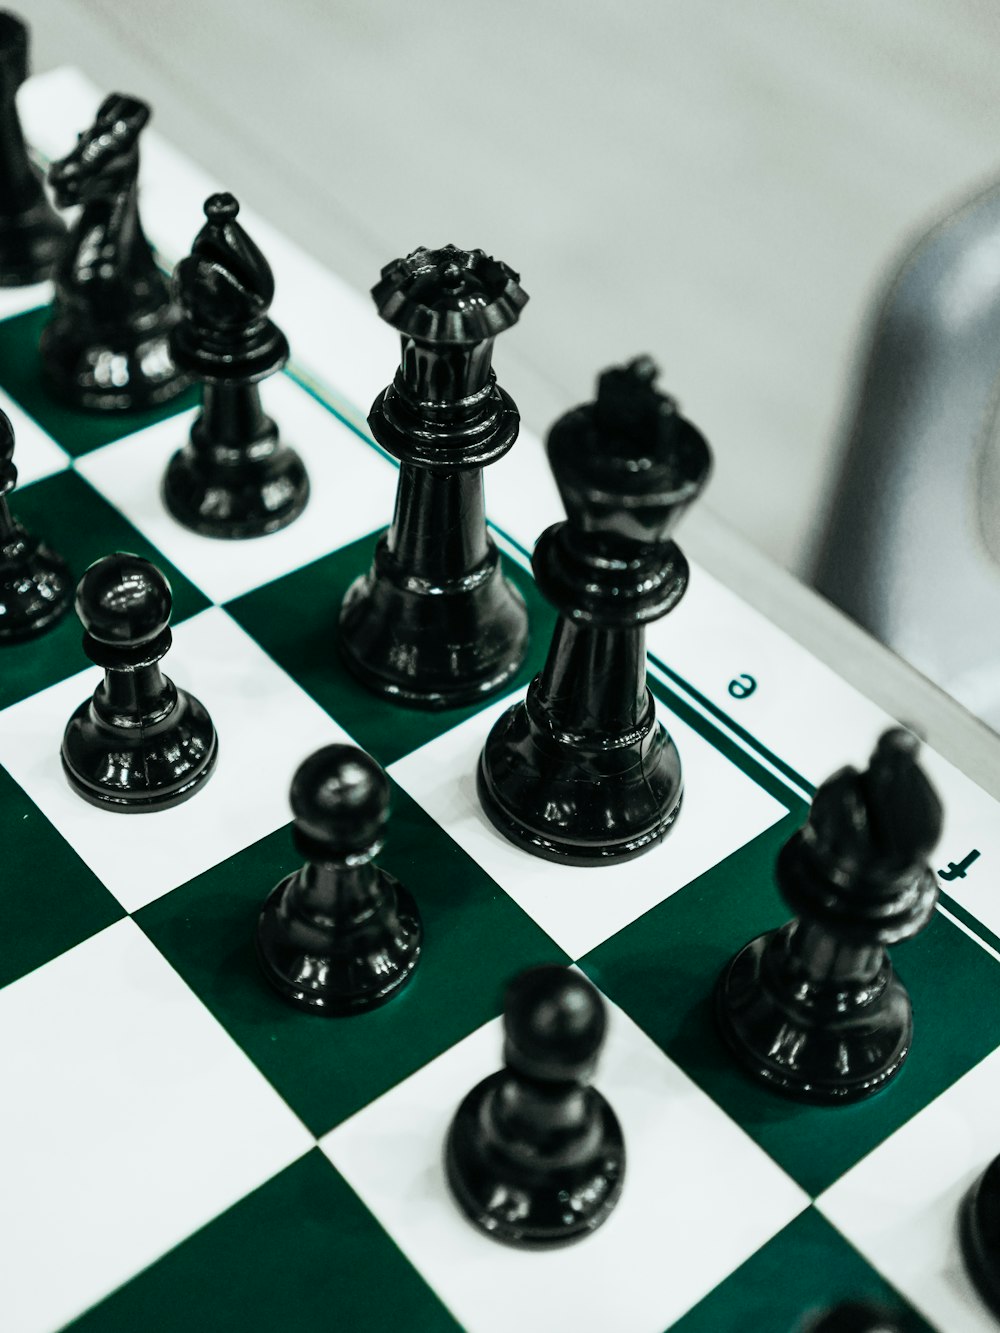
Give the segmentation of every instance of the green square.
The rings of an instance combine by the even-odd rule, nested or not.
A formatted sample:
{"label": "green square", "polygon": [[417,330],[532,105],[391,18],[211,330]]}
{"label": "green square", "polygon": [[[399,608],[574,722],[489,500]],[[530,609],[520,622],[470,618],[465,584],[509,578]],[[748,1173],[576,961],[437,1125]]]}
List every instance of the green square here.
{"label": "green square", "polygon": [[425,1333],[457,1333],[460,1327],[320,1150],[316,1148],[254,1191],[68,1326],[80,1333],[135,1333],[146,1328],[179,1333],[283,1333],[287,1330],[363,1330],[367,1333],[391,1333],[418,1329]]}
{"label": "green square", "polygon": [[814,1198],[1000,1044],[1000,968],[979,945],[937,912],[920,936],[892,951],[894,966],[910,992],[914,1013],[914,1043],[902,1071],[884,1090],[863,1102],[847,1106],[817,1107],[786,1098],[755,1082],[736,1065],[715,1028],[712,989],[725,963],[750,939],[785,922],[790,915],[777,890],[773,869],[779,847],[802,822],[801,814],[792,814],[593,951],[581,964],[600,987],[630,1014],[667,1054]]}
{"label": "green square", "polygon": [[672,1328],[672,1333],[745,1333],[749,1330],[780,1330],[784,1333],[797,1333],[808,1319],[844,1301],[871,1301],[893,1317],[903,1333],[915,1333],[932,1328],[819,1213],[809,1207],[722,1282]]}
{"label": "green square", "polygon": [[35,969],[126,915],[118,903],[6,771],[0,767],[0,843],[4,848],[4,869],[0,881],[0,987]]}
{"label": "green square", "polygon": [[75,457],[136,432],[197,405],[200,401],[199,389],[192,387],[162,406],[147,411],[115,412],[84,411],[62,403],[52,396],[43,378],[38,346],[42,331],[49,318],[51,307],[39,307],[0,322],[0,385],[62,448]]}
{"label": "green square", "polygon": [[[42,539],[67,562],[74,581],[80,578],[87,567],[103,555],[120,550],[133,552],[151,560],[167,576],[173,591],[173,624],[177,623],[208,606],[208,599],[76,472],[69,469],[13,492],[10,505],[14,515],[32,535]],[[58,624],[36,639],[0,647],[0,708],[6,707],[70,676],[90,664],[82,651],[82,628],[71,608]]]}
{"label": "green square", "polygon": [[377,860],[413,893],[424,921],[423,954],[411,981],[397,997],[370,1013],[343,1018],[301,1012],[279,996],[262,977],[255,955],[254,936],[260,907],[275,883],[300,865],[288,826],[136,913],[136,920],[165,956],[313,1132],[322,1135],[500,1012],[504,985],[513,973],[533,963],[570,960],[536,924],[400,789],[394,786],[387,847]]}
{"label": "green square", "polygon": [[[341,602],[351,582],[371,566],[377,531],[227,605],[227,609],[258,643],[366,750],[385,767],[482,710],[483,701],[461,708],[432,712],[398,706],[365,689],[343,665],[337,650],[337,620]],[[529,612],[530,640],[526,661],[507,687],[511,692],[528,683],[541,667],[548,650],[555,614],[538,592],[529,573],[502,556],[504,571],[523,595]]]}

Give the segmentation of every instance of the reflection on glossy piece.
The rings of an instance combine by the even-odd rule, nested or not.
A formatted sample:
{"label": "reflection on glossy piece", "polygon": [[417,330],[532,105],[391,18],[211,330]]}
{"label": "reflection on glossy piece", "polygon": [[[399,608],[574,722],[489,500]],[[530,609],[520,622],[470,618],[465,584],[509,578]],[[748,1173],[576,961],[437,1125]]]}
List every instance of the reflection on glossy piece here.
{"label": "reflection on glossy piece", "polygon": [[218,749],[215,728],[203,704],[162,674],[159,664],[171,645],[169,622],[172,601],[168,580],[149,562],[135,555],[119,553],[100,559],[85,572],[76,592],[76,611],[85,629],[84,650],[89,658],[106,671],[92,698],[83,702],[67,723],[62,745],[63,768],[71,785],[84,799],[103,808],[127,813],[163,810],[191,797],[213,773]]}
{"label": "reflection on glossy piece", "polygon": [[303,868],[281,881],[267,898],[257,923],[257,954],[265,976],[284,998],[306,1011],[333,1016],[357,1015],[387,1002],[409,982],[420,958],[423,926],[416,904],[402,884],[372,862],[382,845],[389,809],[389,783],[384,773],[369,755],[351,745],[333,744],[314,753],[298,769],[291,788],[295,846],[307,861]]}
{"label": "reflection on glossy piece", "polygon": [[688,582],[688,563],[669,534],[706,482],[711,464],[708,446],[698,431],[677,412],[674,401],[656,389],[654,363],[643,358],[601,375],[596,402],[576,408],[556,423],[548,438],[549,459],[569,518],[544,532],[531,561],[539,589],[560,612],[545,667],[530,685],[526,700],[512,707],[495,723],[482,752],[478,774],[479,797],[485,813],[504,835],[543,858],[595,865],[640,854],[665,836],[679,813],[682,795],[681,762],[674,742],[656,716],[654,700],[646,685],[645,625],[669,612],[682,598]]}
{"label": "reflection on glossy piece", "polygon": [[891,729],[881,737],[865,773],[847,766],[818,788],[805,826],[781,849],[776,870],[778,884],[797,919],[750,942],[725,968],[717,987],[717,1014],[723,1035],[740,1062],[754,1077],[780,1092],[812,1102],[833,1104],[859,1100],[882,1089],[900,1071],[913,1039],[910,998],[891,965],[885,947],[913,937],[930,921],[939,887],[925,859],[941,835],[941,804],[917,763],[918,741],[903,729]]}
{"label": "reflection on glossy piece", "polygon": [[195,239],[191,254],[177,265],[173,284],[184,315],[171,332],[170,345],[176,365],[203,383],[203,408],[193,426],[188,444],[171,457],[162,490],[167,508],[180,523],[206,536],[235,539],[256,537],[284,528],[302,512],[309,495],[309,481],[300,456],[280,440],[277,424],[262,410],[259,384],[286,364],[290,350],[282,332],[267,316],[274,294],[274,278],[265,257],[236,219],[240,208],[232,194],[215,194],[204,203],[206,222]]}
{"label": "reflection on glossy piece", "polygon": [[16,106],[16,92],[28,75],[28,30],[23,21],[10,12],[0,10],[0,286],[19,286],[39,282],[49,277],[66,237],[65,227],[46,197],[40,172],[29,159]]}
{"label": "reflection on glossy piece", "polygon": [[512,400],[497,384],[491,365],[494,337],[514,324],[527,300],[516,273],[479,250],[467,252],[450,245],[439,250],[419,249],[387,266],[372,293],[381,316],[401,333],[402,356],[394,381],[377,397],[368,419],[374,437],[401,465],[393,525],[378,543],[372,569],[349,588],[341,608],[339,643],[344,662],[368,688],[406,705],[438,709],[473,702],[499,692],[519,668],[527,648],[527,613],[521,596],[502,573],[498,553],[486,530],[482,468],[503,456],[517,439],[520,418]]}
{"label": "reflection on glossy piece", "polygon": [[550,965],[522,972],[508,987],[504,1008],[505,1068],[477,1085],[460,1104],[447,1136],[445,1161],[448,1182],[458,1204],[473,1223],[492,1239],[527,1248],[551,1247],[586,1237],[608,1219],[620,1196],[625,1174],[625,1146],[619,1121],[605,1098],[589,1084],[605,1034],[606,1015],[600,995],[584,977],[568,968]]}
{"label": "reflection on glossy piece", "polygon": [[69,154],[51,165],[48,177],[59,206],[81,208],[55,270],[55,300],[51,318],[41,335],[40,350],[43,372],[54,393],[75,407],[105,411],[141,410],[171,400],[187,386],[187,378],[173,363],[167,337],[179,314],[142,229],[138,208],[139,137],[150,116],[149,106],[135,98],[113,93],[103,102],[92,125]]}
{"label": "reflection on glossy piece", "polygon": [[46,545],[28,533],[11,515],[7,498],[16,485],[17,470],[13,462],[14,436],[11,424],[6,414],[0,411],[0,644],[33,638],[53,626],[66,612],[70,606],[71,584],[70,573],[64,561]]}

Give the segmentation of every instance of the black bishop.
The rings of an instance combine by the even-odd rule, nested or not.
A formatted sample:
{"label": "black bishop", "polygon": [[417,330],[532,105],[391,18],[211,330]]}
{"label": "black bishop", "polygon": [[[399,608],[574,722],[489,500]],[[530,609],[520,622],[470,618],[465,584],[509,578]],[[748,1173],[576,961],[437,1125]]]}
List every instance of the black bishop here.
{"label": "black bishop", "polygon": [[78,795],[97,806],[124,813],[163,810],[193,796],[213,773],[218,749],[215,727],[202,703],[163,674],[159,664],[171,646],[170,616],[172,601],[168,579],[148,561],[130,553],[115,553],[99,560],[84,573],[76,592],[76,610],[84,628],[84,651],[106,674],[90,699],[84,701],[69,719],[62,743],[63,770]]}
{"label": "black bishop", "polygon": [[295,774],[291,789],[294,844],[306,864],[278,884],[265,901],[257,926],[257,953],[265,977],[286,1000],[304,1010],[333,1017],[363,1013],[395,997],[410,980],[420,958],[423,925],[415,902],[403,884],[373,862],[383,843],[389,812],[390,787],[386,775],[370,756],[350,744],[330,744],[307,758]]}
{"label": "black bishop", "polygon": [[785,925],[753,939],[726,965],[716,989],[717,1017],[724,1037],[741,1065],[756,1079],[781,1093],[814,1103],[841,1104],[860,1100],[880,1090],[900,1072],[911,1045],[913,1025],[910,997],[893,969],[886,948],[913,937],[929,923],[938,897],[937,880],[926,859],[941,834],[943,808],[917,761],[919,742],[911,732],[895,727],[881,735],[865,772],[847,766],[817,788],[806,824],[781,848],[776,867],[777,884],[796,917]]}
{"label": "black bishop", "polygon": [[290,352],[286,338],[268,314],[274,295],[274,275],[260,250],[237,220],[240,205],[231,194],[221,193],[209,197],[204,206],[206,221],[193,243],[191,254],[177,265],[173,285],[183,313],[170,338],[175,363],[202,383],[202,410],[192,427],[189,442],[171,458],[163,481],[163,497],[169,511],[180,523],[208,537],[237,539],[252,538],[282,529],[299,516],[309,497],[309,479],[300,456],[280,438],[278,426],[262,409],[259,384],[285,366]]}

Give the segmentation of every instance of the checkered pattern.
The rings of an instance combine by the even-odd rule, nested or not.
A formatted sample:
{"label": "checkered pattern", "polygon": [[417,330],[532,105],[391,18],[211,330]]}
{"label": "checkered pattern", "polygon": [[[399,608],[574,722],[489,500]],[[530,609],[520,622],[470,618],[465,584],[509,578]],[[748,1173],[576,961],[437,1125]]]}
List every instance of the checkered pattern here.
{"label": "checkered pattern", "polygon": [[[771,874],[776,850],[804,815],[809,752],[774,748],[774,714],[756,714],[772,748],[755,740],[718,683],[748,665],[807,681],[825,732],[863,705],[743,607],[747,636],[721,645],[716,613],[721,593],[697,570],[684,608],[685,648],[675,656],[665,629],[650,680],[686,764],[685,812],[666,842],[635,862],[595,870],[551,866],[504,842],[479,813],[473,763],[491,722],[539,667],[552,625],[519,547],[552,511],[537,441],[522,441],[527,481],[517,488],[509,459],[489,496],[508,570],[526,595],[534,638],[530,658],[507,699],[441,716],[400,711],[364,692],[338,664],[333,633],[342,590],[369,562],[376,532],[391,512],[396,473],[335,399],[297,371],[264,385],[265,404],[311,470],[313,498],[299,522],[264,540],[227,545],[180,530],[162,509],[158,478],[191,425],[190,403],[141,419],[89,419],[39,404],[32,347],[46,291],[0,295],[0,400],[18,427],[16,514],[65,555],[76,573],[109,549],[139,550],[165,570],[175,590],[175,639],[166,670],[206,704],[220,731],[219,769],[194,800],[164,813],[123,817],[82,804],[66,787],[57,756],[64,720],[95,685],[72,617],[38,642],[4,649],[0,687],[0,833],[7,856],[0,888],[0,1141],[7,1145],[0,1198],[0,1326],[8,1333],[84,1330],[310,1328],[649,1333],[794,1327],[836,1298],[879,1298],[913,1328],[976,1329],[990,1326],[957,1261],[952,1221],[960,1194],[1000,1146],[992,1113],[1000,1093],[1000,963],[968,897],[960,915],[943,915],[896,960],[913,996],[918,1036],[901,1079],[868,1105],[824,1110],[789,1104],[748,1083],[726,1056],[712,1026],[708,996],[722,963],[748,938],[785,918]],[[597,1082],[621,1118],[629,1146],[625,1193],[607,1225],[580,1245],[547,1255],[506,1249],[478,1234],[448,1200],[441,1165],[442,1136],[461,1096],[499,1064],[502,986],[520,968],[546,960],[575,963],[607,999],[611,1027]],[[382,864],[406,883],[422,907],[427,947],[412,984],[388,1006],[361,1017],[332,1021],[294,1011],[261,982],[252,951],[255,917],[271,886],[296,866],[288,825],[288,781],[299,760],[323,742],[347,737],[371,751],[393,779],[394,811]],[[988,869],[997,809],[947,773],[962,809],[944,856],[959,859],[974,838]],[[55,90],[80,110],[78,82],[49,84],[41,131]],[[177,194],[204,184],[165,156]],[[368,335],[350,300],[339,314]],[[870,748],[874,725],[843,745]]]}

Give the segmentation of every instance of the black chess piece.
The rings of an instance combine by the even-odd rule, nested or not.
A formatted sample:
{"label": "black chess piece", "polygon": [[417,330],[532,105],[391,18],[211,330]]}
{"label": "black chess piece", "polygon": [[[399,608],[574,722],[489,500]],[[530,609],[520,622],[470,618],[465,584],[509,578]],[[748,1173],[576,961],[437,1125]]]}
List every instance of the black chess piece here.
{"label": "black chess piece", "polygon": [[646,684],[645,625],[669,612],[682,598],[688,582],[688,563],[669,535],[683,512],[700,492],[710,472],[711,456],[704,438],[655,387],[656,366],[646,357],[601,375],[596,402],[576,408],[554,424],[548,439],[548,456],[569,518],[542,533],[531,562],[539,588],[560,613],[544,670],[531,682],[526,699],[502,714],[489,734],[479,763],[478,788],[483,810],[504,835],[538,856],[581,864],[598,864],[643,853],[670,830],[683,798],[681,763],[675,744],[656,717],[654,700]]}
{"label": "black chess piece", "polygon": [[918,739],[899,727],[882,734],[865,773],[846,766],[818,788],[806,824],[781,848],[776,867],[777,883],[796,918],[748,943],[726,966],[716,987],[717,1015],[723,1036],[743,1067],[759,1081],[789,1096],[821,1104],[851,1103],[877,1092],[899,1073],[911,1046],[913,1026],[910,999],[891,964],[885,948],[915,936],[929,922],[938,896],[937,880],[925,860],[942,832],[942,805],[917,762]]}
{"label": "black chess piece", "polygon": [[101,104],[94,124],[81,135],[73,151],[50,167],[49,180],[59,207],[81,206],[55,270],[55,299],[51,317],[41,336],[40,350],[43,372],[53,392],[75,407],[105,411],[142,410],[164,403],[182,391],[189,381],[172,361],[167,334],[180,315],[141,226],[138,208],[139,137],[150,116],[149,106],[135,98],[113,93]]}
{"label": "black chess piece", "polygon": [[297,770],[291,788],[295,846],[307,864],[278,883],[265,902],[257,926],[257,954],[265,976],[285,999],[309,1012],[331,1016],[355,1015],[378,1007],[398,994],[410,982],[420,957],[423,931],[419,911],[407,888],[372,861],[382,846],[389,809],[389,781],[372,757],[351,745],[330,744],[310,756]]}
{"label": "black chess piece", "polygon": [[29,73],[28,44],[29,32],[25,23],[10,11],[0,11],[0,286],[19,286],[39,282],[49,277],[66,237],[65,226],[52,207],[45,193],[42,174],[29,158],[16,105],[16,92]]}
{"label": "black chess piece", "polygon": [[905,1326],[898,1315],[882,1306],[866,1301],[852,1300],[842,1302],[809,1318],[799,1328],[799,1333],[905,1333]]}
{"label": "black chess piece", "polygon": [[617,1203],[624,1182],[625,1149],[621,1126],[606,1098],[589,1084],[605,1034],[607,1016],[599,993],[580,973],[562,966],[548,965],[522,971],[508,987],[504,1008],[504,1068],[479,1083],[462,1101],[451,1124],[444,1151],[448,1182],[460,1207],[476,1226],[495,1239],[526,1248],[552,1247],[583,1238],[605,1222]]}
{"label": "black chess piece", "polygon": [[147,560],[130,553],[115,553],[92,564],[78,584],[75,608],[84,628],[83,648],[90,660],[105,669],[105,678],[69,719],[62,743],[62,766],[71,785],[80,796],[99,807],[128,813],[162,810],[190,798],[213,773],[218,749],[215,728],[203,704],[162,674],[159,664],[171,645],[171,591],[165,576]]}
{"label": "black chess piece", "polygon": [[203,384],[203,405],[186,446],[172,457],[163,480],[165,505],[180,523],[206,536],[239,539],[261,536],[285,527],[301,513],[309,497],[309,481],[300,456],[280,439],[276,423],[262,411],[259,384],[286,364],[290,352],[285,336],[267,316],[275,292],[272,272],[262,253],[236,220],[240,207],[232,194],[214,194],[203,205],[207,221],[195,239],[190,256],[178,263],[173,286],[184,314],[169,338],[175,363]]}
{"label": "black chess piece", "polygon": [[507,453],[517,437],[520,418],[511,397],[498,386],[490,364],[495,336],[515,323],[528,298],[511,268],[477,250],[467,252],[449,245],[437,250],[420,249],[386,267],[372,293],[381,316],[401,334],[402,358],[394,380],[376,399],[368,419],[374,437],[401,464],[393,524],[378,542],[372,569],[348,589],[340,613],[340,651],[349,668],[372,690],[412,707],[447,708],[482,699],[502,689],[522,663],[527,645],[527,614],[522,598],[501,570],[498,553],[486,529],[482,469]]}
{"label": "black chess piece", "polygon": [[0,644],[25,640],[41,634],[50,628],[65,614],[70,604],[71,584],[69,571],[64,561],[44,543],[32,536],[12,517],[7,498],[16,485],[17,470],[13,462],[14,436],[9,418],[0,410]]}
{"label": "black chess piece", "polygon": [[980,1296],[995,1316],[1000,1320],[1000,1157],[996,1157],[978,1178],[964,1198],[959,1217],[959,1232],[964,1262]]}

